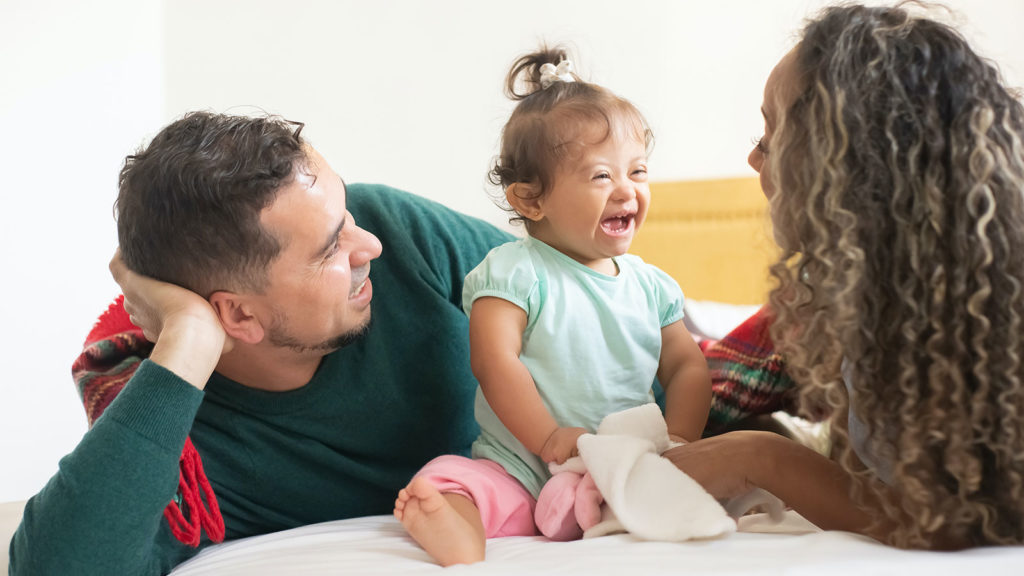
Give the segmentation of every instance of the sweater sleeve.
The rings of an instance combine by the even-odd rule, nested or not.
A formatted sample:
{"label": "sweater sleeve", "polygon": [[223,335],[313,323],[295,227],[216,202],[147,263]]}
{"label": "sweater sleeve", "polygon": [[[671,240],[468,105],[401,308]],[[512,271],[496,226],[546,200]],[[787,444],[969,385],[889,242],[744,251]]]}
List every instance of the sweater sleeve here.
{"label": "sweater sleeve", "polygon": [[11,543],[9,575],[81,574],[164,574],[199,550],[180,544],[172,535],[163,516],[164,509],[176,493],[179,474],[179,457],[204,394],[158,364],[145,360],[74,450],[61,460],[58,471],[38,494],[27,502],[23,517]]}

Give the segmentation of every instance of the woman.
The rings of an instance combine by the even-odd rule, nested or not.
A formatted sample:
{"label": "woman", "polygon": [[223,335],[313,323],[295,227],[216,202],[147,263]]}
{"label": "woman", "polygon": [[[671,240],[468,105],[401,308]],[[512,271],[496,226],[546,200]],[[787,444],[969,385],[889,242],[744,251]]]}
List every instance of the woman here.
{"label": "woman", "polygon": [[947,26],[899,8],[831,7],[805,28],[801,42],[771,71],[764,93],[765,133],[748,157],[770,202],[775,237],[784,254],[771,270],[779,284],[770,297],[773,338],[798,386],[802,412],[831,418],[838,448],[834,462],[782,437],[764,432],[733,432],[675,449],[669,457],[719,497],[733,496],[757,486],[774,493],[819,527],[859,532],[902,547],[945,548],[1024,543],[1024,341],[1021,337],[1024,314],[1024,111],[992,65],[978,56],[958,33]]}

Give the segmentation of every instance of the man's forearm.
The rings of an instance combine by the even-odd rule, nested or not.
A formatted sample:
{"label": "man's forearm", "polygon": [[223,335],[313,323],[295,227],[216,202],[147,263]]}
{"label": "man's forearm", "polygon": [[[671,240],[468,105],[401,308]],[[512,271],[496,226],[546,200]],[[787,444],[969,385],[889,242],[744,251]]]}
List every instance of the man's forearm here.
{"label": "man's forearm", "polygon": [[181,450],[202,398],[202,393],[157,365],[144,363],[70,455],[62,459],[58,472],[26,506],[24,517],[11,543],[10,573],[14,575],[83,574],[158,574],[195,551],[175,541],[164,525],[163,511],[177,490]]}

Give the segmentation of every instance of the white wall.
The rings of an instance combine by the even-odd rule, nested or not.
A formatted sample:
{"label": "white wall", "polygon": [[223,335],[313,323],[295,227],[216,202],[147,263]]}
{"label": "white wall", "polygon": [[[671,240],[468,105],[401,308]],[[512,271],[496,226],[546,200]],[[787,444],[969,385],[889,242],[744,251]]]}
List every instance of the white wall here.
{"label": "white wall", "polygon": [[[503,216],[487,199],[484,177],[511,105],[500,93],[510,61],[543,39],[575,45],[583,75],[633,100],[648,117],[658,138],[651,169],[653,179],[716,177],[751,174],[744,161],[752,139],[761,133],[760,104],[763,82],[775,61],[790,47],[803,17],[824,3],[819,0],[757,0],[675,1],[671,0],[365,1],[106,0],[89,2],[0,0],[0,124],[3,128],[0,161],[6,192],[0,214],[2,283],[0,359],[7,372],[0,382],[0,501],[26,498],[39,489],[85,430],[84,417],[68,369],[95,317],[117,291],[104,268],[117,243],[111,211],[120,162],[168,121],[192,109],[247,112],[256,107],[308,123],[305,133],[348,181],[382,181],[435,199],[500,224]],[[1024,42],[1016,28],[1024,19],[1024,4],[1016,0],[949,1],[966,19],[963,29],[981,51],[999,62],[1012,85],[1024,84]]]}
{"label": "white wall", "polygon": [[[536,47],[540,39],[576,46],[583,75],[630,99],[647,115],[657,139],[651,170],[654,180],[752,174],[745,161],[752,139],[760,135],[762,85],[773,64],[790,48],[804,17],[825,3],[820,0],[704,0],[520,0],[516,2],[391,0],[379,2],[315,0],[250,0],[244,4],[188,0],[167,4],[167,110],[175,116],[193,108],[228,109],[253,105],[308,123],[306,134],[347,181],[381,181],[441,200],[458,209],[501,223],[503,215],[486,196],[485,177],[512,104],[502,96],[503,77],[514,58]],[[981,38],[1015,74],[1024,74],[1024,42],[1011,26],[1024,20],[1024,2],[1013,0],[973,2],[953,1],[987,37]]]}
{"label": "white wall", "polygon": [[164,96],[162,73],[161,6],[157,1],[113,0],[94,2],[0,0],[0,171],[3,193],[0,205],[0,364],[4,372],[0,385],[0,501],[26,498],[38,490],[55,471],[58,459],[74,447],[87,427],[84,412],[70,375],[70,366],[94,320],[117,292],[105,269],[117,243],[112,214],[118,171],[126,153],[163,122]]}

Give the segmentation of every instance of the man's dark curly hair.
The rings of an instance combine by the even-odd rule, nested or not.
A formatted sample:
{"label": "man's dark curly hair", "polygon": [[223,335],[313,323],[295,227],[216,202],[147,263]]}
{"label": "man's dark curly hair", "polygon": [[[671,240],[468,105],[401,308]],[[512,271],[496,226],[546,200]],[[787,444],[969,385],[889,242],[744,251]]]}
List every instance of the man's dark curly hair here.
{"label": "man's dark curly hair", "polygon": [[308,153],[300,133],[303,125],[274,116],[252,117],[193,112],[165,127],[147,146],[127,158],[120,174],[116,213],[121,254],[127,266],[138,273],[186,287],[206,297],[218,290],[247,290],[259,292],[265,288],[268,266],[282,249],[279,240],[261,225],[260,212],[272,204],[280,188],[292,182],[297,172],[307,169]]}

